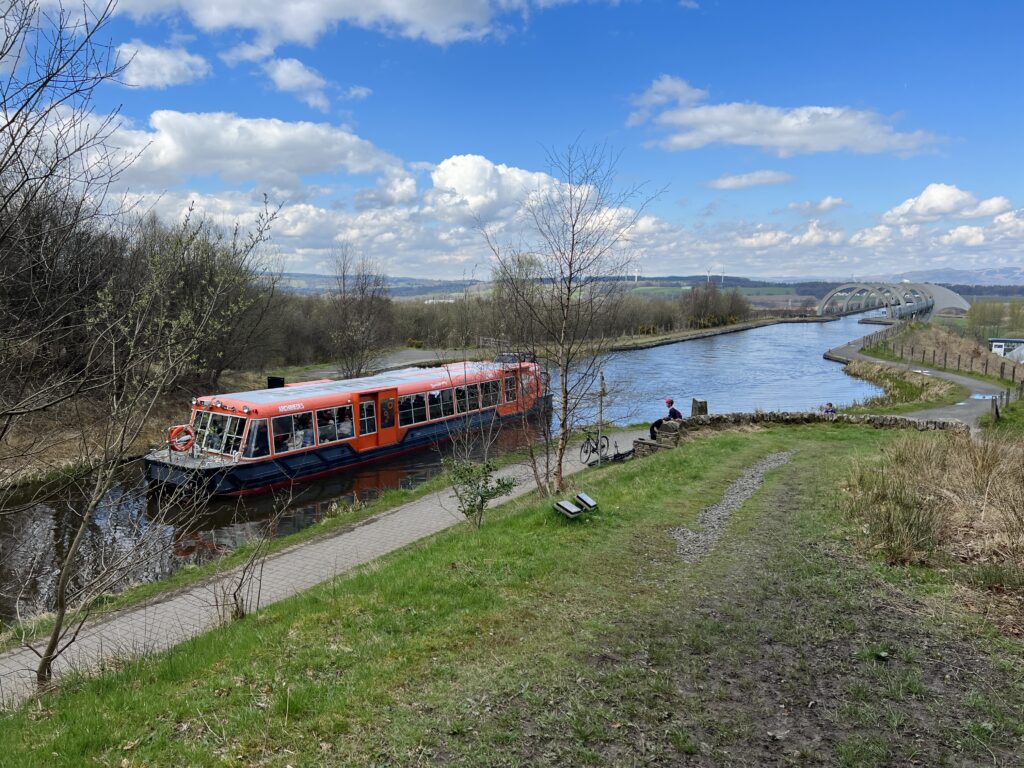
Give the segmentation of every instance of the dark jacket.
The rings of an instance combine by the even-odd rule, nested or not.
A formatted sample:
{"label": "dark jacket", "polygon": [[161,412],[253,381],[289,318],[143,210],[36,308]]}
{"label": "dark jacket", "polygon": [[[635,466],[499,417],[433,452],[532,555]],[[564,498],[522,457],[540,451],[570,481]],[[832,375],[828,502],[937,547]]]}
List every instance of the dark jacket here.
{"label": "dark jacket", "polygon": [[671,420],[678,419],[683,419],[682,414],[674,406],[669,408],[668,416],[667,418]]}

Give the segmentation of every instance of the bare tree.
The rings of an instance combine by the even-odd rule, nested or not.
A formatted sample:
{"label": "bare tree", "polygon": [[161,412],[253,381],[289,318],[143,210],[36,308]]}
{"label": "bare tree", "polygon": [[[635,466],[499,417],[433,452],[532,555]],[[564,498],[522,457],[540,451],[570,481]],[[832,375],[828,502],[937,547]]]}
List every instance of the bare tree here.
{"label": "bare tree", "polygon": [[333,323],[332,338],[336,358],[343,376],[353,377],[365,374],[377,363],[390,336],[391,321],[391,300],[388,292],[386,276],[371,259],[363,255],[358,255],[350,244],[345,243],[335,252],[335,286],[329,298]]}
{"label": "bare tree", "polygon": [[595,381],[609,354],[610,340],[600,334],[621,310],[625,291],[622,277],[630,272],[633,256],[628,238],[651,197],[641,197],[642,187],[615,188],[616,157],[604,147],[585,148],[576,142],[560,152],[550,151],[547,159],[555,182],[532,193],[524,203],[527,231],[525,244],[502,244],[484,227],[484,235],[494,259],[494,277],[498,302],[508,319],[506,334],[517,347],[545,362],[551,369],[556,396],[557,434],[547,433],[544,446],[549,474],[536,471],[541,487],[556,492],[564,486],[564,461],[572,429],[592,398]]}
{"label": "bare tree", "polygon": [[111,47],[98,40],[114,11],[114,2],[77,6],[72,10],[31,0],[11,0],[0,11],[0,341],[0,471],[0,486],[10,485],[40,451],[39,433],[30,423],[16,436],[17,427],[38,413],[102,386],[103,377],[96,374],[97,350],[88,330],[87,306],[116,266],[117,243],[107,232],[107,194],[111,184],[132,159],[110,146],[109,139],[117,124],[117,111],[99,116],[92,109],[93,92],[102,84],[119,77],[123,69]]}

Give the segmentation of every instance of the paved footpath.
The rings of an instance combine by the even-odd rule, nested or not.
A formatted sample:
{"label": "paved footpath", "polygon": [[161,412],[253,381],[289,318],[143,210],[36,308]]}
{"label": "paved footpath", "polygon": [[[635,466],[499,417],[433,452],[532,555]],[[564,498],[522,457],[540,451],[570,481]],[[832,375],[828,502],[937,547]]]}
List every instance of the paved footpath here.
{"label": "paved footpath", "polygon": [[[247,590],[247,611],[283,600],[391,552],[460,523],[463,519],[458,510],[451,490],[438,492],[335,532],[295,546],[269,557]],[[238,584],[239,570],[233,570],[208,581],[163,596],[87,624],[75,642],[54,666],[56,676],[70,669],[97,669],[108,659],[136,656],[169,648],[224,623],[217,603]],[[20,648],[0,655],[0,705],[9,706],[25,700],[35,690],[34,675],[37,657],[30,649]],[[957,418],[975,427],[979,416],[989,411],[989,400],[972,399],[953,405],[907,414],[919,418]],[[911,364],[913,370],[922,370],[964,385],[977,395],[989,395],[1002,391],[996,385]],[[513,466],[500,473],[520,480],[512,496],[527,494],[534,486],[531,473],[524,466]],[[613,438],[623,450],[630,448],[634,438],[647,436],[646,430],[616,433]],[[875,360],[860,355],[857,342],[831,351],[851,359]],[[573,450],[566,463],[567,473],[583,469]]]}
{"label": "paved footpath", "polygon": [[[379,514],[354,525],[295,546],[269,557],[246,591],[248,612],[283,600],[391,552],[464,521],[451,491],[445,490]],[[200,584],[166,594],[145,603],[86,624],[76,640],[54,666],[56,677],[70,669],[97,669],[108,659],[139,656],[171,647],[223,624],[218,597],[233,591],[239,579],[239,570],[233,570]],[[0,706],[10,706],[25,700],[35,691],[36,654],[26,647],[0,654]],[[511,495],[520,497],[535,488],[530,469],[519,464],[500,471],[503,476],[515,476],[519,482]],[[615,433],[612,437],[624,451],[631,446],[634,438],[646,436],[646,431]],[[566,473],[576,472],[583,468],[574,449],[567,458]]]}
{"label": "paved footpath", "polygon": [[971,394],[967,399],[954,404],[921,410],[905,414],[909,417],[924,419],[956,419],[968,424],[973,431],[977,431],[980,417],[991,412],[991,397],[1006,391],[1005,387],[970,377],[936,369],[916,363],[894,362],[868,356],[861,353],[861,338],[845,345],[833,349],[828,352],[832,359],[850,361],[855,359],[923,373],[948,380],[967,388]]}

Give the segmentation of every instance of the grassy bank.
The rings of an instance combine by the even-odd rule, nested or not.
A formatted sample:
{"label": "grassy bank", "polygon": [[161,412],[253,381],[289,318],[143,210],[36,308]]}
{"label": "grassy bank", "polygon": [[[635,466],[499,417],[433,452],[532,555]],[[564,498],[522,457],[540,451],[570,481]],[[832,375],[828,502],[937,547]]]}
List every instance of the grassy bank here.
{"label": "grassy bank", "polygon": [[[65,684],[60,692],[3,717],[0,744],[6,765],[54,764],[189,765],[428,764],[499,765],[818,763],[870,766],[884,762],[986,762],[1015,754],[1021,734],[1021,683],[1001,666],[1021,663],[1021,643],[995,640],[951,607],[936,613],[877,575],[879,566],[853,558],[849,525],[836,504],[850,461],[876,455],[895,433],[847,426],[818,426],[724,434],[640,461],[588,472],[578,480],[602,504],[598,513],[570,523],[552,514],[548,503],[523,498],[495,510],[479,533],[462,526],[392,555],[374,565],[150,659],[129,663],[101,678]],[[735,514],[727,534],[710,556],[693,565],[680,561],[666,529],[692,523],[750,463],[777,450],[795,450],[793,463],[771,473],[764,489]]]}
{"label": "grassy bank", "polygon": [[868,413],[897,414],[918,410],[924,407],[933,407],[957,403],[969,397],[970,393],[967,388],[947,380],[881,364],[855,360],[843,367],[847,374],[876,384],[884,390],[884,394],[873,397],[842,410],[849,413]]}
{"label": "grassy bank", "polygon": [[995,422],[991,414],[983,415],[978,423],[987,430],[1019,438],[1024,437],[1024,401],[1014,401],[1001,410],[999,422]]}
{"label": "grassy bank", "polygon": [[824,322],[828,320],[814,319],[774,317],[752,320],[710,328],[700,329],[682,329],[663,334],[628,336],[621,337],[612,343],[611,349],[617,352],[651,348],[699,338],[725,334],[783,323],[802,322]]}
{"label": "grassy bank", "polygon": [[[911,364],[955,373],[1002,386],[1014,386],[1024,379],[1024,367],[992,353],[972,340],[960,336],[946,328],[936,324],[913,324],[895,338],[886,340],[875,346],[862,348],[861,352],[875,358]],[[1004,376],[998,376],[1001,365]]]}

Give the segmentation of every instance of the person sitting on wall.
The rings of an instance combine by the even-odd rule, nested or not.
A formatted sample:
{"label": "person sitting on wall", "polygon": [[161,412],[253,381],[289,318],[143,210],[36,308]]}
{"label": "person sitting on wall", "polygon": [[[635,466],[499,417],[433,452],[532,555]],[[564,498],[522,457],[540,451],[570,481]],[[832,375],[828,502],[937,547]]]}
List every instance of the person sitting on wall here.
{"label": "person sitting on wall", "polygon": [[666,420],[682,420],[682,415],[678,410],[674,408],[674,401],[670,398],[665,400],[665,403],[668,408],[668,414],[666,419],[657,419],[650,427],[650,440],[656,440],[656,432]]}
{"label": "person sitting on wall", "polygon": [[823,413],[827,415],[836,415],[837,411],[832,402],[827,402],[823,409]]}

